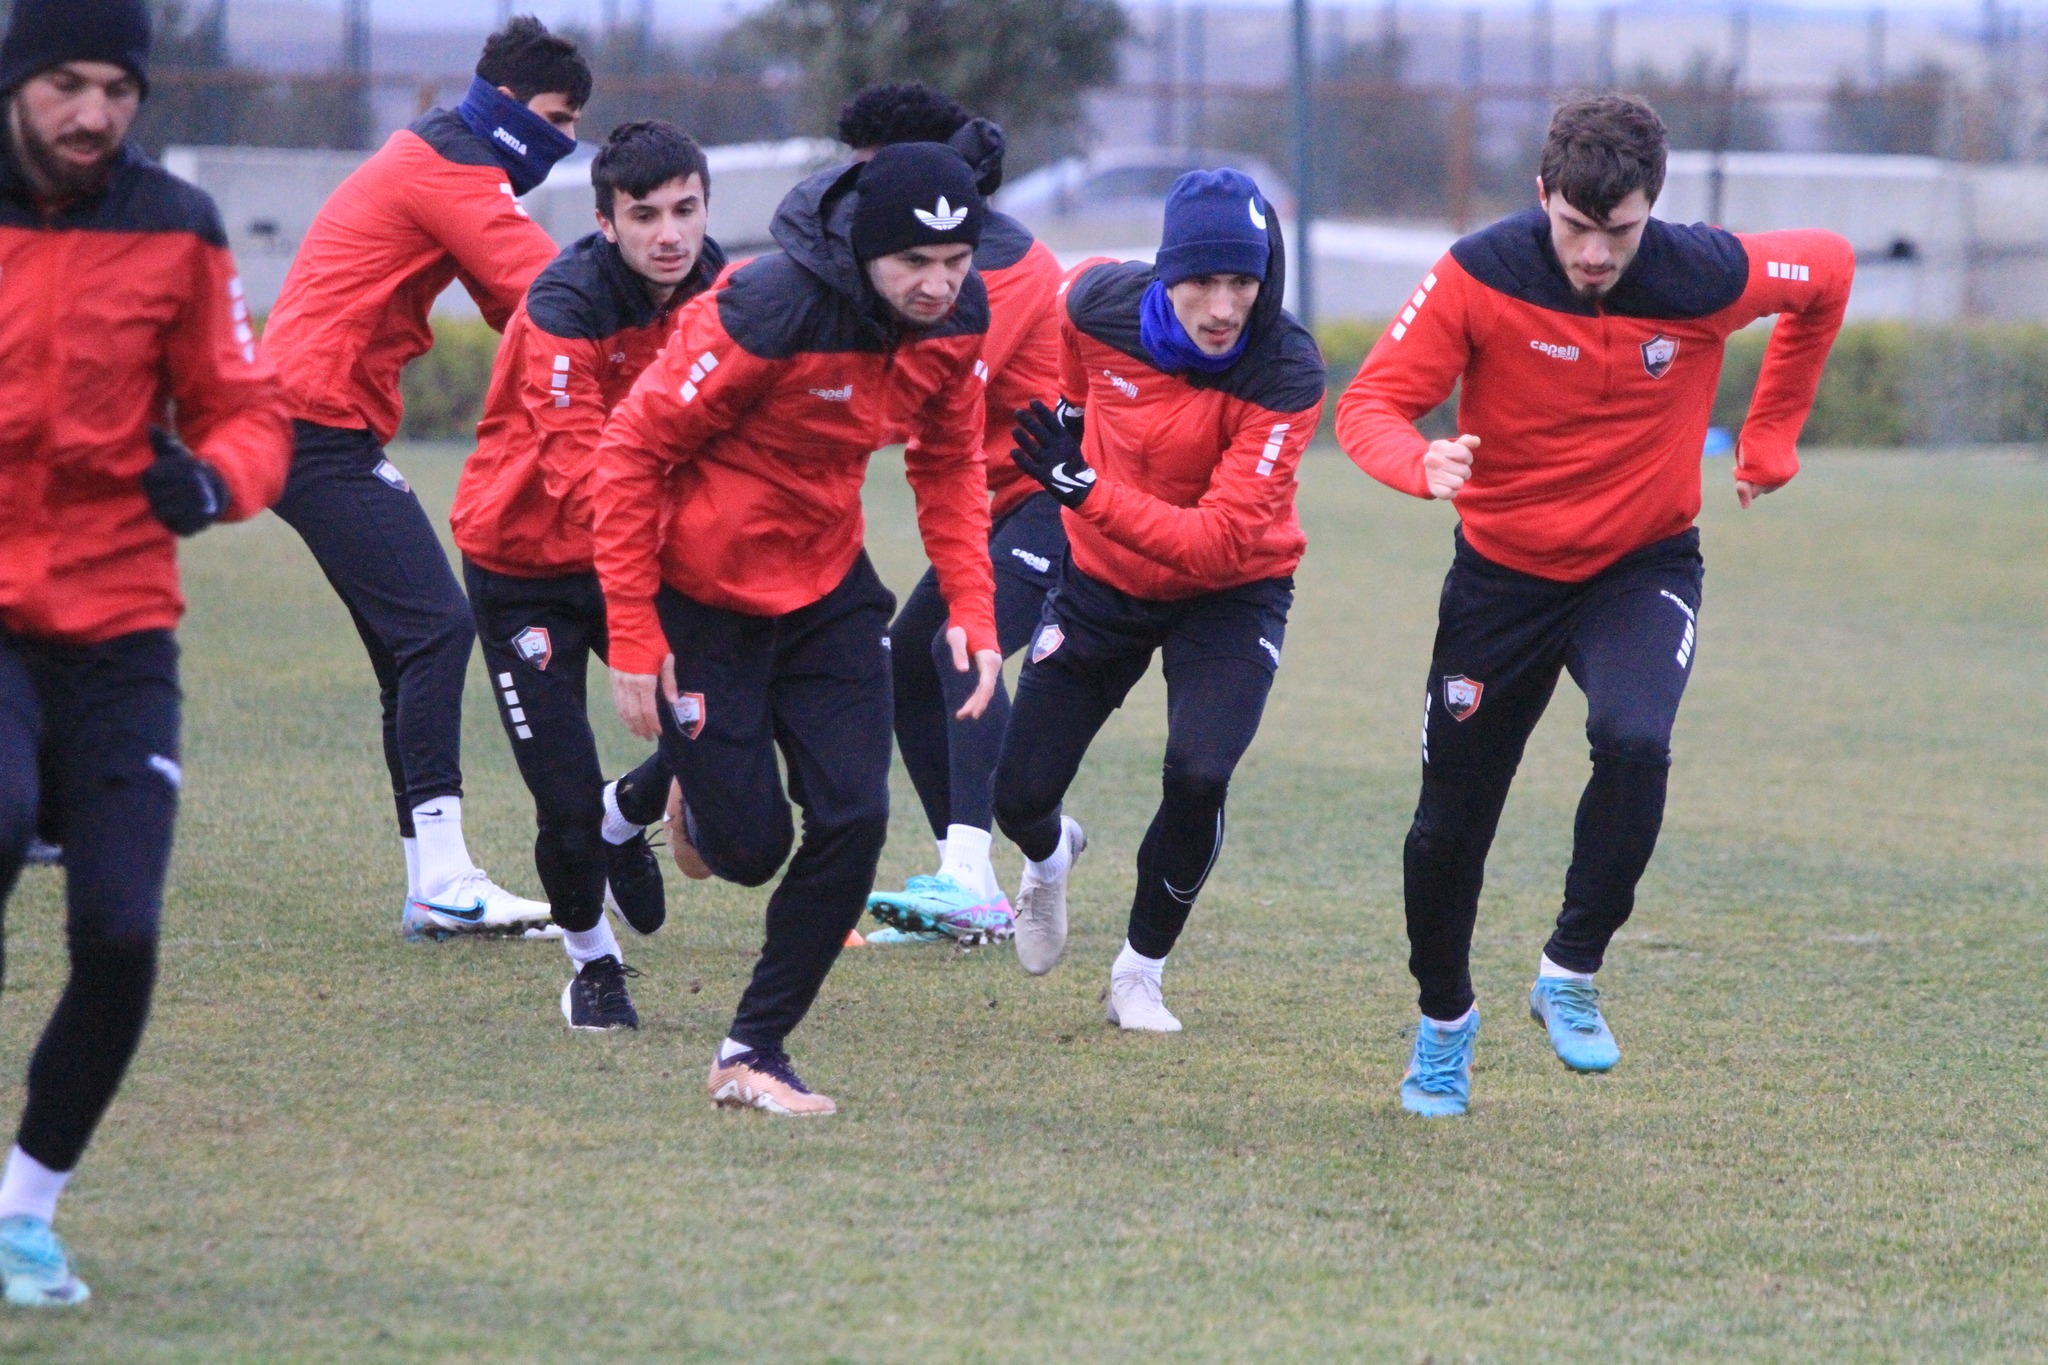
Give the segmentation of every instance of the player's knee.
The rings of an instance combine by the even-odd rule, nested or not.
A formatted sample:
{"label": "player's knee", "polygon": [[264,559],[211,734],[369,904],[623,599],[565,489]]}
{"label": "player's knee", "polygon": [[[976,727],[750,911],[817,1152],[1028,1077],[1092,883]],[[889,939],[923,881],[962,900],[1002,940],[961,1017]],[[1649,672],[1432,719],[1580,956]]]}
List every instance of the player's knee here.
{"label": "player's knee", "polygon": [[1634,763],[1656,766],[1668,766],[1670,761],[1670,725],[1661,718],[1642,716],[1605,716],[1588,720],[1588,737],[1594,759]]}
{"label": "player's knee", "polygon": [[720,878],[747,887],[758,887],[770,881],[788,859],[794,843],[794,831],[786,816],[781,822],[764,822],[765,828],[732,832],[699,848],[707,863]]}
{"label": "player's knee", "polygon": [[1460,822],[1445,818],[1445,813],[1424,807],[1418,810],[1405,841],[1404,854],[1409,865],[1437,869],[1453,868],[1463,862],[1471,843],[1471,832]]}
{"label": "player's knee", "polygon": [[1059,794],[1043,790],[1018,768],[1008,764],[999,764],[992,782],[992,809],[997,823],[1008,838],[1016,839],[1019,831],[1030,828],[1046,817],[1059,803]]}
{"label": "player's knee", "polygon": [[1167,801],[1185,807],[1216,807],[1222,805],[1227,795],[1233,765],[1208,755],[1181,755],[1169,754],[1163,770],[1163,788]]}

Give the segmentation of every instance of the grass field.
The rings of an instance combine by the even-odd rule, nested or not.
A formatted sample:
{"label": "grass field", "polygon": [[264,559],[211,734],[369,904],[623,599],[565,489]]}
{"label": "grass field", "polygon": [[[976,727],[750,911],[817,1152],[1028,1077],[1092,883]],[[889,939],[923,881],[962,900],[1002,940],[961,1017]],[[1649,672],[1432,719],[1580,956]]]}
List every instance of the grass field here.
{"label": "grass field", "polygon": [[[403,945],[395,929],[402,888],[368,670],[344,614],[293,535],[274,519],[202,536],[188,555],[186,792],[157,1012],[141,1057],[60,1213],[96,1301],[65,1319],[0,1314],[0,1359],[44,1361],[1300,1361],[2007,1360],[2048,1358],[2047,1009],[2043,1006],[2048,644],[2048,463],[2016,456],[1818,455],[1794,487],[1738,514],[1723,465],[1711,467],[1706,610],[1662,846],[1602,980],[1625,1058],[1609,1077],[1562,1071],[1520,1005],[1559,891],[1585,755],[1579,694],[1565,687],[1533,744],[1492,861],[1475,962],[1485,1021],[1471,1118],[1432,1125],[1403,1116],[1393,1096],[1414,1011],[1399,909],[1399,847],[1415,793],[1421,681],[1451,516],[1376,487],[1330,451],[1315,454],[1301,498],[1311,541],[1273,705],[1233,791],[1230,843],[1166,977],[1184,1035],[1128,1038],[1103,1026],[1098,1000],[1124,923],[1134,849],[1154,802],[1164,721],[1156,674],[1103,734],[1071,800],[1094,841],[1075,878],[1075,939],[1053,975],[1026,979],[1007,950],[849,952],[792,1047],[805,1076],[841,1101],[839,1117],[805,1124],[711,1110],[701,1080],[758,943],[762,892],[672,884],[670,928],[631,950],[644,1029],[630,1038],[567,1036],[555,1008],[566,962],[553,944]],[[0,1010],[0,1115],[13,1122],[27,1053],[63,979],[57,876],[32,869],[8,911],[10,980]],[[466,717],[471,847],[500,879],[532,893],[530,812],[476,668]],[[870,545],[899,593],[920,567],[897,466],[878,459]],[[885,880],[924,870],[931,848],[901,775]],[[438,513],[448,504],[460,451],[413,446],[396,457]],[[635,747],[610,719],[599,728],[615,765]]]}

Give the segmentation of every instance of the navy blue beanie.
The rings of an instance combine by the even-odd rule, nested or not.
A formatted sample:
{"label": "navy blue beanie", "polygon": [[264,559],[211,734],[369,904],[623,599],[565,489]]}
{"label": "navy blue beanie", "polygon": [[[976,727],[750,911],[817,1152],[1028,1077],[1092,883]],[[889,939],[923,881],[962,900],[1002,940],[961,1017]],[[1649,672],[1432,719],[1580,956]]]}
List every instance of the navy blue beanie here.
{"label": "navy blue beanie", "polygon": [[11,93],[28,80],[53,67],[75,61],[98,61],[120,66],[135,76],[147,91],[152,22],[144,0],[15,0],[7,33],[0,43],[0,93]]}
{"label": "navy blue beanie", "polygon": [[1155,262],[1157,277],[1170,286],[1199,275],[1242,274],[1265,280],[1270,252],[1266,220],[1267,208],[1254,181],[1242,172],[1227,168],[1212,171],[1198,170],[1187,172],[1176,181],[1166,200],[1164,231]]}

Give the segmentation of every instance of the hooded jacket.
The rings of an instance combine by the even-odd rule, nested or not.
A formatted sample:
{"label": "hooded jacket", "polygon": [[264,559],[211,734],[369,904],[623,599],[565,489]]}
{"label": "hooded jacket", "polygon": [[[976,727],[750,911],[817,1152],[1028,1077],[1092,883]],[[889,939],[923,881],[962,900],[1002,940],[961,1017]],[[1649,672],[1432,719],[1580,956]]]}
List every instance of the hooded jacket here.
{"label": "hooded jacket", "polygon": [[1298,464],[1317,427],[1326,385],[1325,366],[1312,335],[1281,307],[1286,268],[1277,215],[1267,206],[1269,263],[1238,362],[1218,374],[1160,371],[1140,341],[1140,301],[1155,276],[1149,263],[1085,262],[1068,277],[1062,323],[1062,392],[1071,407],[1085,408],[1083,453],[1097,474],[1096,486],[1079,507],[1063,512],[1072,562],[1088,575],[1141,599],[1172,601],[1292,573],[1307,547],[1295,510]]}
{"label": "hooded jacket", "polygon": [[589,573],[593,570],[589,501],[590,474],[606,418],[660,351],[683,304],[708,289],[724,267],[724,253],[708,236],[692,271],[667,304],[657,306],[614,244],[595,231],[569,247],[537,278],[504,333],[477,434],[477,449],[465,463],[450,519],[457,545],[469,559],[496,573],[535,579]]}
{"label": "hooded jacket", "polygon": [[1796,443],[1848,301],[1855,261],[1848,241],[1830,232],[1805,230],[1747,234],[1649,219],[1636,257],[1604,299],[1592,304],[1576,297],[1552,246],[1548,216],[1528,209],[1458,241],[1430,272],[1371,352],[1338,404],[1337,434],[1346,453],[1373,478],[1418,497],[1430,497],[1422,460],[1430,444],[1413,425],[1459,384],[1459,431],[1481,437],[1468,480],[1454,499],[1463,532],[1474,551],[1511,569],[1556,581],[1583,581],[1638,548],[1687,530],[1700,512],[1703,449],[1727,337],[1764,315],[1779,314],[1738,444],[1734,476],[1772,490],[1797,473]]}
{"label": "hooded jacket", "polygon": [[988,294],[970,271],[952,315],[933,329],[899,328],[870,288],[849,242],[858,166],[820,172],[786,195],[771,229],[780,249],[734,270],[719,288],[686,304],[671,342],[609,418],[599,452],[593,493],[596,567],[607,603],[613,665],[629,673],[655,673],[668,651],[653,603],[662,582],[706,605],[759,616],[785,615],[824,597],[846,576],[863,548],[861,487],[870,455],[880,446],[907,438],[906,471],[916,497],[919,527],[954,623],[966,628],[971,650],[995,649],[987,487],[981,455],[986,369],[979,358],[988,323]]}
{"label": "hooded jacket", "polygon": [[103,191],[47,213],[0,137],[0,273],[7,303],[0,317],[0,528],[0,627],[23,636],[74,644],[93,644],[136,631],[172,628],[182,616],[175,536],[152,515],[139,480],[154,458],[148,428],[172,424],[196,454],[220,471],[230,496],[225,519],[244,520],[269,506],[282,491],[289,455],[289,426],[276,376],[256,351],[243,292],[215,206],[203,192],[166,173],[132,145],[124,147]]}
{"label": "hooded jacket", "polygon": [[403,416],[399,377],[405,365],[432,347],[429,312],[440,293],[459,278],[493,329],[503,330],[534,279],[559,252],[548,234],[527,216],[497,155],[455,113],[437,107],[400,131],[340,185],[322,208],[299,248],[261,342],[287,388],[292,417],[339,428],[369,429],[382,444],[394,438]]}

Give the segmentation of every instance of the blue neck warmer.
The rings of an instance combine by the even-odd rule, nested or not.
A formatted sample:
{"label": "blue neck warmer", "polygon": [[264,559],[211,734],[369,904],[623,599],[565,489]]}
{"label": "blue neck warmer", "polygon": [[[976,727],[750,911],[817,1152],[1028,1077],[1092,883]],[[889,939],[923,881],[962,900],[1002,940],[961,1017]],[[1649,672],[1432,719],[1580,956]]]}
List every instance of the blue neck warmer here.
{"label": "blue neck warmer", "polygon": [[1164,283],[1156,278],[1142,296],[1140,312],[1140,341],[1156,366],[1167,374],[1191,370],[1213,374],[1230,368],[1242,355],[1249,339],[1250,327],[1246,326],[1231,349],[1220,355],[1207,354],[1192,339],[1175,314]]}
{"label": "blue neck warmer", "polygon": [[554,165],[576,149],[576,142],[525,106],[478,76],[455,111],[472,132],[485,141],[506,171],[516,195],[524,195],[539,185]]}

